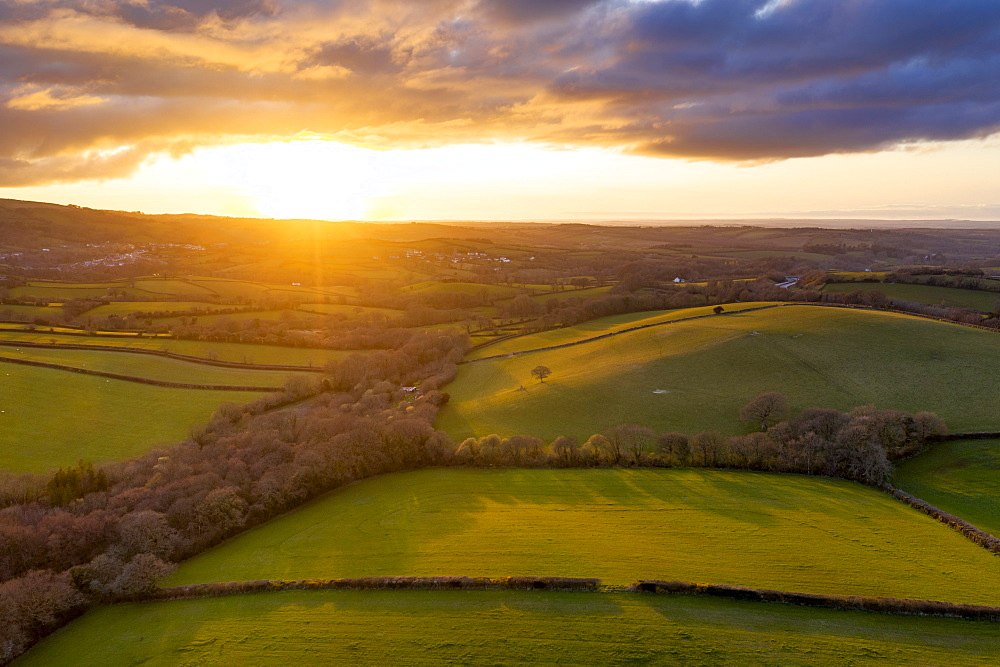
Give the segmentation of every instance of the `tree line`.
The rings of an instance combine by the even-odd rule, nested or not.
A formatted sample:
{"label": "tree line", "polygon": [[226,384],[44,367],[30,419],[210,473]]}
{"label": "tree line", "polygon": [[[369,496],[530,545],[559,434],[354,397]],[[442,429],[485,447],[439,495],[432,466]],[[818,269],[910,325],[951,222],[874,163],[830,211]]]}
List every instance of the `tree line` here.
{"label": "tree line", "polygon": [[[177,562],[336,487],[377,474],[449,463],[455,445],[432,425],[438,408],[449,398],[437,388],[452,379],[466,346],[464,335],[418,331],[396,350],[372,352],[361,361],[353,358],[329,365],[326,377],[312,381],[299,378],[283,391],[244,405],[222,404],[211,420],[183,442],[128,461],[96,468],[85,463],[45,479],[39,476],[0,477],[0,604],[6,623],[0,625],[0,664],[12,660],[38,639],[98,601],[132,596],[150,590]],[[402,389],[419,384],[418,393]]]}
{"label": "tree line", "polygon": [[639,424],[622,424],[592,435],[583,442],[573,436],[560,436],[548,443],[536,437],[521,435],[502,437],[496,434],[466,438],[455,450],[456,463],[469,466],[586,467],[614,466],[687,467],[722,468],[771,472],[785,472],[838,477],[877,487],[892,478],[894,461],[916,454],[930,442],[946,433],[945,423],[934,413],[922,412],[912,415],[900,411],[861,406],[847,412],[821,408],[810,408],[791,418],[775,421],[781,410],[772,410],[762,417],[761,411],[743,409],[745,420],[765,429],[747,434],[727,437],[717,431],[706,431],[691,435],[674,432],[660,433]]}

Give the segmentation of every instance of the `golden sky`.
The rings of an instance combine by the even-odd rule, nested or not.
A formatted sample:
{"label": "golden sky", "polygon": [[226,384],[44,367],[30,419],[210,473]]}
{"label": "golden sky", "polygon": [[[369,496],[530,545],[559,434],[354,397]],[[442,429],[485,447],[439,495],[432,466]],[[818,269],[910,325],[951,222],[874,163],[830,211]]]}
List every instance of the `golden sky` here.
{"label": "golden sky", "polygon": [[627,219],[763,216],[999,219],[1000,213],[1000,4],[993,0],[929,3],[918,0],[347,0],[324,2],[281,0],[0,0],[0,196],[127,210],[350,219]]}

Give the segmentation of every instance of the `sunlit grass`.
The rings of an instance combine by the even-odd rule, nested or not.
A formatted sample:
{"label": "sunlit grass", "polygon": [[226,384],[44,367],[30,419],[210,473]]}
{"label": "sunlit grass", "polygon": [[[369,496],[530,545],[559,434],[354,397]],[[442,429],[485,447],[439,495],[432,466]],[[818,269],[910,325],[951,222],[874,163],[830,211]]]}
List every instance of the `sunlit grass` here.
{"label": "sunlit grass", "polygon": [[519,575],[597,577],[610,584],[627,584],[643,578],[713,582],[817,593],[902,597],[996,604],[1000,574],[993,555],[947,528],[886,495],[851,482],[803,476],[696,470],[456,470],[419,471],[385,476],[347,487],[242,535],[183,564],[167,585],[221,581],[408,575]]}

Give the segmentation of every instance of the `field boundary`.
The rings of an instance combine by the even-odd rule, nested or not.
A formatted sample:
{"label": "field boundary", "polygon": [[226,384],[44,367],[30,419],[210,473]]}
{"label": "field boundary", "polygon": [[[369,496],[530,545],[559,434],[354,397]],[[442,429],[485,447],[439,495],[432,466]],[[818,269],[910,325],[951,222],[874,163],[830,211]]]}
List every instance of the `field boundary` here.
{"label": "field boundary", "polygon": [[0,346],[13,347],[27,347],[45,349],[59,349],[89,351],[105,351],[152,355],[177,360],[219,367],[252,370],[307,372],[324,372],[322,368],[309,366],[254,364],[213,360],[191,355],[186,355],[160,350],[143,349],[118,346],[90,345],[70,343],[59,343],[51,344],[32,342],[12,341],[0,340]]}
{"label": "field boundary", "polygon": [[882,487],[885,492],[900,501],[940,522],[958,532],[974,543],[986,549],[992,553],[1000,555],[1000,539],[957,516],[944,511],[911,494],[887,484]]}
{"label": "field boundary", "polygon": [[974,605],[925,600],[858,596],[845,596],[787,592],[732,585],[652,580],[641,580],[631,588],[636,592],[718,597],[736,600],[776,603],[844,610],[876,612],[889,614],[933,616],[1000,622],[1000,606]]}
{"label": "field boundary", "polygon": [[[888,308],[877,308],[846,304],[799,302],[778,303],[732,311],[724,311],[718,314],[712,313],[641,325],[599,335],[581,340],[528,350],[523,350],[473,359],[464,359],[458,364],[467,364],[513,357],[539,352],[556,350],[592,342],[649,328],[714,317],[747,313],[776,308],[793,307],[819,307],[899,314],[920,319],[936,321],[998,333],[997,329],[914,313]],[[490,341],[482,347],[494,342]]]}
{"label": "field boundary", "polygon": [[358,578],[286,580],[261,580],[196,584],[157,589],[145,594],[119,599],[115,603],[168,601],[299,590],[510,590],[543,592],[574,591],[593,593],[647,593],[717,597],[743,601],[774,603],[849,611],[862,611],[901,615],[920,615],[1000,622],[1000,607],[914,599],[801,593],[757,588],[734,585],[643,579],[629,586],[605,586],[596,578],[537,577],[525,576],[487,577],[453,576],[423,577],[407,576],[387,576]]}
{"label": "field boundary", "polygon": [[281,392],[284,388],[278,387],[245,386],[233,385],[207,385],[162,381],[139,377],[79,368],[44,362],[4,357],[0,356],[0,363],[9,363],[72,372],[76,373],[168,388],[210,390],[223,391],[262,392]]}
{"label": "field boundary", "polygon": [[752,312],[794,304],[771,304],[767,305],[744,309],[730,313],[724,312],[718,314],[712,313],[641,325],[620,330],[576,341],[527,350],[513,352],[468,360],[464,360],[458,363],[474,363],[523,355],[531,353],[561,349],[605,339],[627,333],[649,328],[713,317],[721,315]]}
{"label": "field boundary", "polygon": [[157,589],[136,599],[148,601],[188,599],[295,590],[396,590],[400,589],[425,590],[574,590],[599,591],[601,586],[600,580],[591,578],[543,577],[517,576],[497,577],[445,576],[428,577],[406,576],[386,576],[355,578],[287,580],[258,580],[187,585]]}

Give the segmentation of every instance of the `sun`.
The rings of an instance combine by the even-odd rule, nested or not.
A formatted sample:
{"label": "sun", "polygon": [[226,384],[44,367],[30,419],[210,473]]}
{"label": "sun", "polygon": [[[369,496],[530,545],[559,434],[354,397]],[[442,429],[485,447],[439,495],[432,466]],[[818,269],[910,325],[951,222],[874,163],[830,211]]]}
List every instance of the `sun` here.
{"label": "sun", "polygon": [[279,142],[236,145],[220,151],[220,177],[239,187],[250,200],[254,201],[259,215],[276,218],[343,219],[363,219],[370,202],[382,189],[376,168],[374,151],[322,140],[295,140]]}

